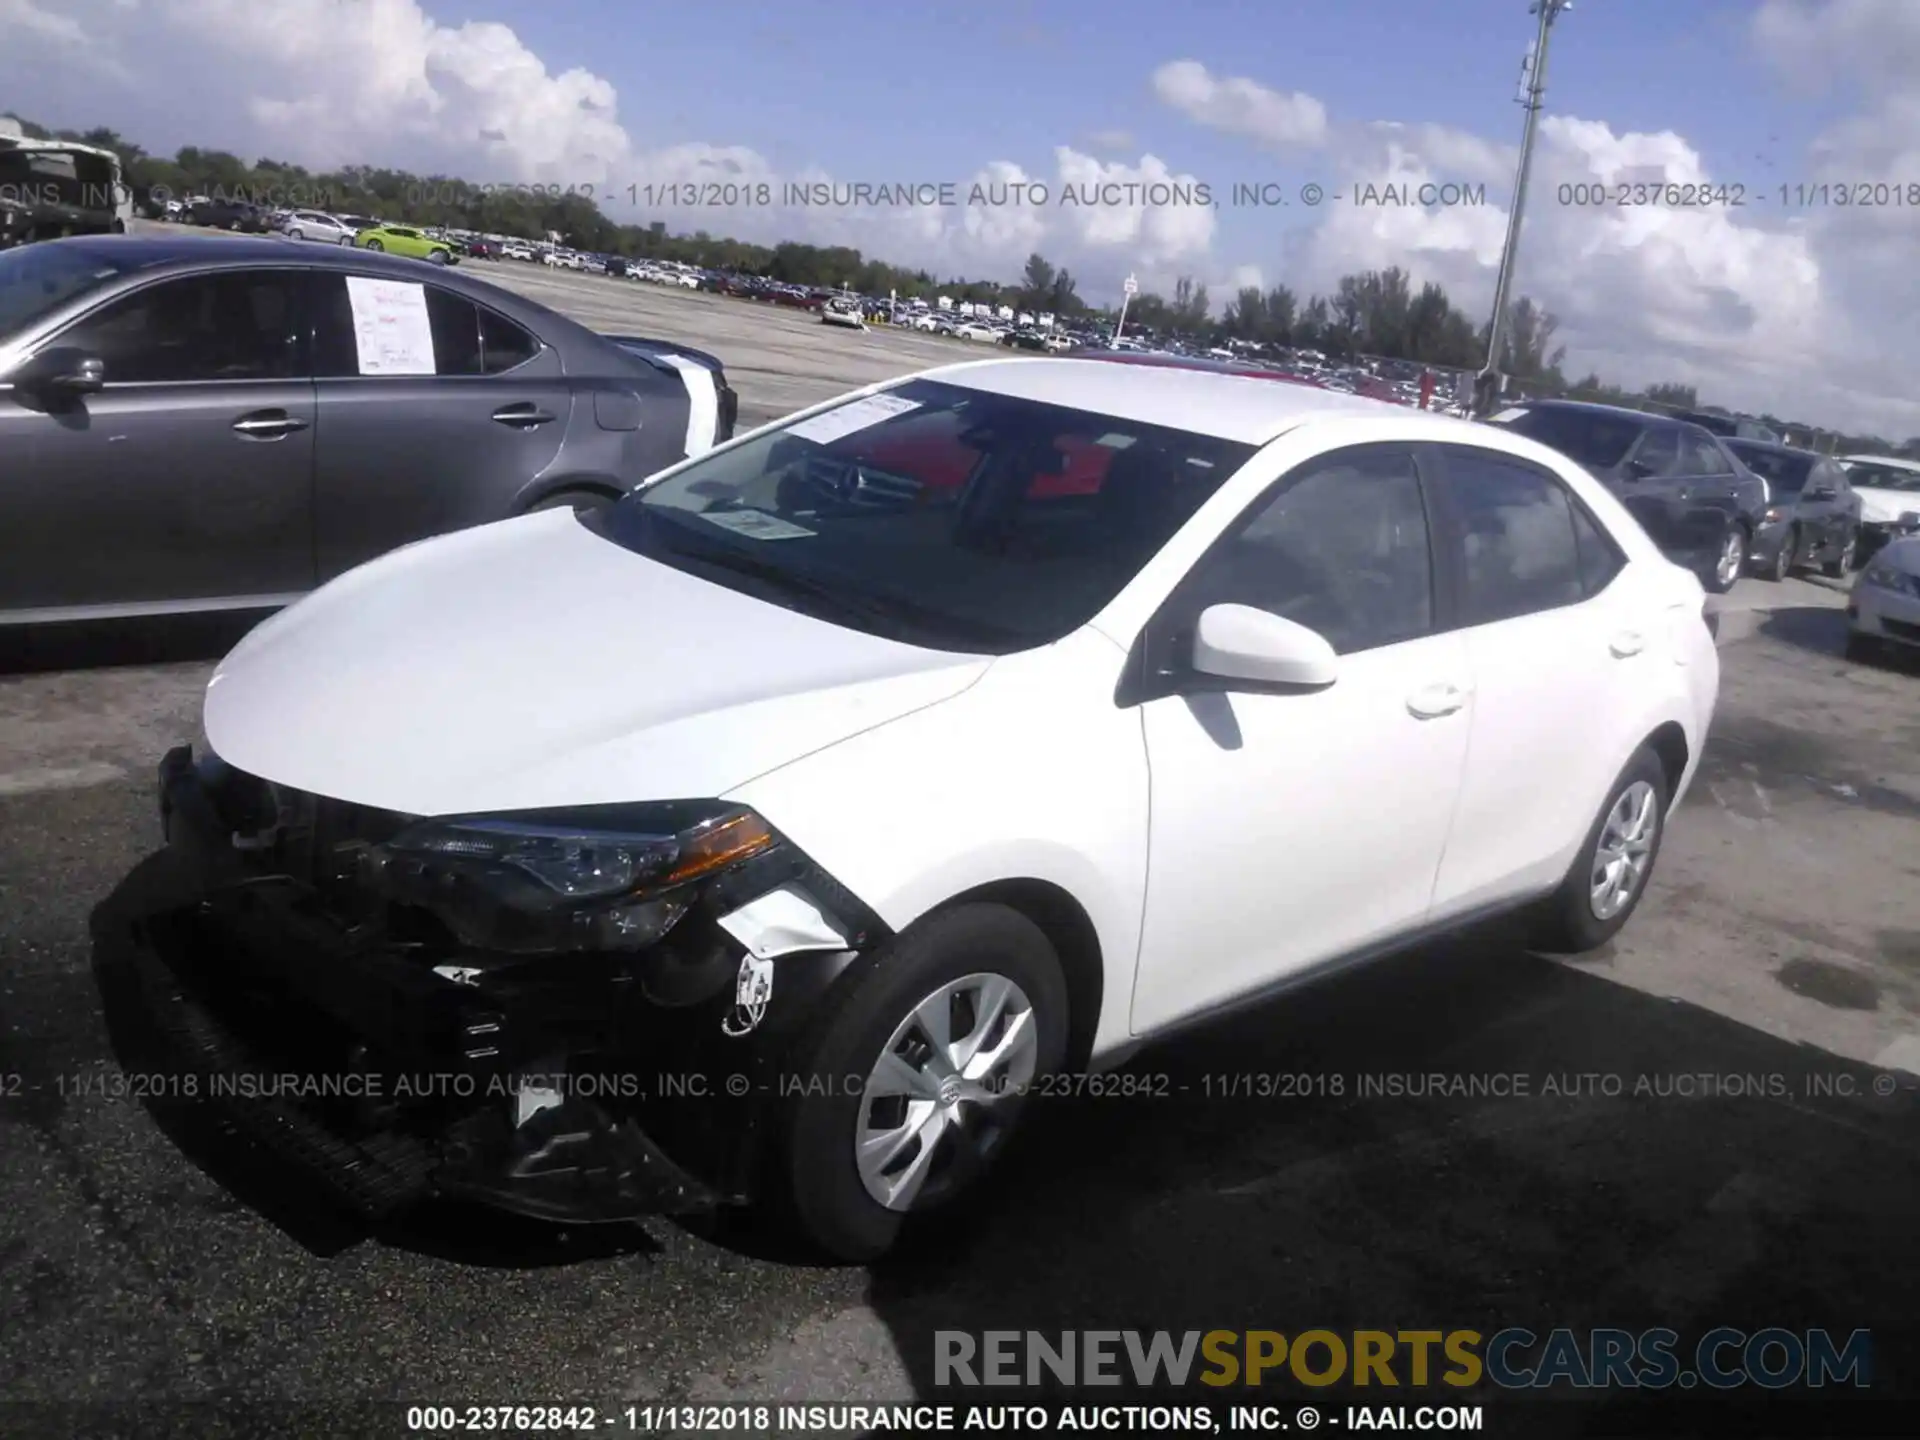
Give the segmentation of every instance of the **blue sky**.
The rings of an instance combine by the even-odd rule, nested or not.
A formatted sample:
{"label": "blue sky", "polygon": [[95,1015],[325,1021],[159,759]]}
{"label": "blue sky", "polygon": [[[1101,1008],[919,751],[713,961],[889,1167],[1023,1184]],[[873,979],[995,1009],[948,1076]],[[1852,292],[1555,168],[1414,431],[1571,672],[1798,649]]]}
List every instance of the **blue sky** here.
{"label": "blue sky", "polygon": [[[634,9],[624,0],[571,0],[537,7],[495,0],[425,0],[424,8],[445,24],[484,18],[508,24],[555,70],[583,65],[615,82],[625,123],[659,141],[749,144],[788,172],[819,163],[843,180],[962,181],[990,154],[1043,170],[1052,146],[1115,130],[1222,191],[1236,180],[1337,183],[1344,178],[1209,131],[1155,103],[1149,77],[1170,58],[1195,58],[1216,72],[1317,95],[1336,119],[1429,121],[1516,143],[1524,115],[1513,97],[1534,24],[1525,0],[1194,0],[1174,8],[1156,0],[953,0],[885,7],[827,0],[716,0],[696,6]],[[1715,175],[1755,186],[1778,182],[1826,116],[1818,97],[1793,95],[1748,39],[1754,8],[1747,0],[1581,0],[1557,22],[1549,72],[1550,110],[1611,121],[1616,130],[1678,131],[1703,153]],[[1222,237],[1257,250],[1264,231],[1293,217],[1222,215]]]}
{"label": "blue sky", "polygon": [[[1514,95],[1534,23],[1523,0],[946,0],[896,5],[795,0],[0,0],[0,102],[55,125],[110,125],[164,153],[191,142],[328,169],[362,162],[494,182],[591,183],[600,192],[691,180],[971,183],[980,176],[1062,182],[1196,179],[1224,198],[1235,181],[1348,190],[1361,181],[1485,181],[1485,206],[1219,210],[1115,204],[1096,210],[694,210],[617,216],[753,239],[843,244],[946,276],[1014,279],[1031,250],[1071,268],[1088,300],[1114,302],[1128,273],[1161,290],[1191,275],[1220,303],[1237,285],[1285,283],[1302,295],[1329,292],[1345,274],[1400,265],[1478,318],[1490,304],[1522,114]],[[1679,379],[1720,402],[1908,435],[1919,433],[1920,207],[1785,210],[1769,198],[1780,183],[1884,182],[1920,196],[1920,0],[1578,0],[1559,22],[1516,288],[1558,316],[1570,366],[1628,384]],[[1747,187],[1747,207],[1582,209],[1555,202],[1563,185],[1704,181]]]}

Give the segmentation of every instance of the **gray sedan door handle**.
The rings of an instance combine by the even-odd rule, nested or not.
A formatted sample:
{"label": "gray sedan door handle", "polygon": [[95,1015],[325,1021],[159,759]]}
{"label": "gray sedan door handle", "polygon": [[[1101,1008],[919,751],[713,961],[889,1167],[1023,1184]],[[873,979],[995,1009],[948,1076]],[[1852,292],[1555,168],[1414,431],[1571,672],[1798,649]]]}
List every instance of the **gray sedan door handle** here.
{"label": "gray sedan door handle", "polygon": [[270,440],[283,438],[288,434],[308,428],[308,422],[291,416],[282,410],[266,410],[244,415],[233,423],[232,429],[249,439]]}
{"label": "gray sedan door handle", "polygon": [[550,422],[556,417],[528,402],[504,407],[493,412],[491,417],[495,422],[518,428],[530,428]]}

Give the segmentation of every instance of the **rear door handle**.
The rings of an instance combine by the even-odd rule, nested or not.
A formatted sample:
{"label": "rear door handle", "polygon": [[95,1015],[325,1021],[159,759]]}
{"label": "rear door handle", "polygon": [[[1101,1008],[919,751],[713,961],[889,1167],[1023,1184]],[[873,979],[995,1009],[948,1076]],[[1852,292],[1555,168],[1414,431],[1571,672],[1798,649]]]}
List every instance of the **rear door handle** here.
{"label": "rear door handle", "polygon": [[1646,640],[1644,635],[1636,631],[1623,631],[1614,635],[1609,643],[1610,652],[1617,658],[1625,658],[1638,654],[1645,648]]}
{"label": "rear door handle", "polygon": [[491,418],[494,422],[517,428],[532,428],[549,422],[557,417],[530,403],[522,403],[503,407],[493,412]]}
{"label": "rear door handle", "polygon": [[308,428],[308,422],[289,415],[285,410],[264,410],[244,415],[233,423],[232,429],[247,438],[262,440],[280,439],[288,434]]}
{"label": "rear door handle", "polygon": [[1459,711],[1465,704],[1471,693],[1465,688],[1448,683],[1439,683],[1414,692],[1407,700],[1407,708],[1412,715],[1421,719],[1439,718]]}

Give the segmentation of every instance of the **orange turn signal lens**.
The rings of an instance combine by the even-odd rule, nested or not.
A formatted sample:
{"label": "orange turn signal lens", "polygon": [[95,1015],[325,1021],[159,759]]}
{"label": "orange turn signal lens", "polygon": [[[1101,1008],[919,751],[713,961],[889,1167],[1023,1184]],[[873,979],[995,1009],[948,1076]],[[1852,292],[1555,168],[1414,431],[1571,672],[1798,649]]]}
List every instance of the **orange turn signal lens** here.
{"label": "orange turn signal lens", "polygon": [[760,817],[750,812],[741,812],[702,825],[681,838],[679,856],[667,874],[650,883],[649,889],[662,888],[694,880],[755,856],[777,844],[777,837]]}

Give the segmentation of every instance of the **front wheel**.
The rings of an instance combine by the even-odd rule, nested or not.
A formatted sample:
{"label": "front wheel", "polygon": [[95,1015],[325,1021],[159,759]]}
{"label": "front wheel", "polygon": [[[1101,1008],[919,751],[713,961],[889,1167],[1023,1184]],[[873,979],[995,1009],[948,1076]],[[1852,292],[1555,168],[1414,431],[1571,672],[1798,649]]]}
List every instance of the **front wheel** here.
{"label": "front wheel", "polygon": [[1060,964],[1045,934],[1028,917],[1001,905],[976,902],[938,913],[907,930],[847,978],[848,991],[797,1051],[795,1096],[780,1125],[781,1177],[793,1219],[807,1240],[839,1260],[862,1263],[887,1251],[909,1216],[952,1206],[975,1190],[1004,1153],[1035,1085],[1063,1065],[1067,1041],[1067,990]]}
{"label": "front wheel", "polygon": [[1664,766],[1653,749],[1641,747],[1616,780],[1560,889],[1543,905],[1539,915],[1542,944],[1549,949],[1568,954],[1589,952],[1612,938],[1624,926],[1640,902],[1652,874],[1663,835],[1670,788]]}
{"label": "front wheel", "polygon": [[1724,594],[1731,590],[1737,582],[1744,567],[1749,541],[1747,529],[1743,524],[1735,523],[1727,527],[1709,572],[1705,588],[1711,593]]}
{"label": "front wheel", "polygon": [[383,244],[378,239],[370,239],[365,242],[364,248],[374,252],[380,252],[384,250]]}
{"label": "front wheel", "polygon": [[1840,551],[1830,560],[1823,565],[1823,574],[1829,578],[1839,579],[1844,578],[1854,570],[1858,551],[1858,532],[1850,530]]}

